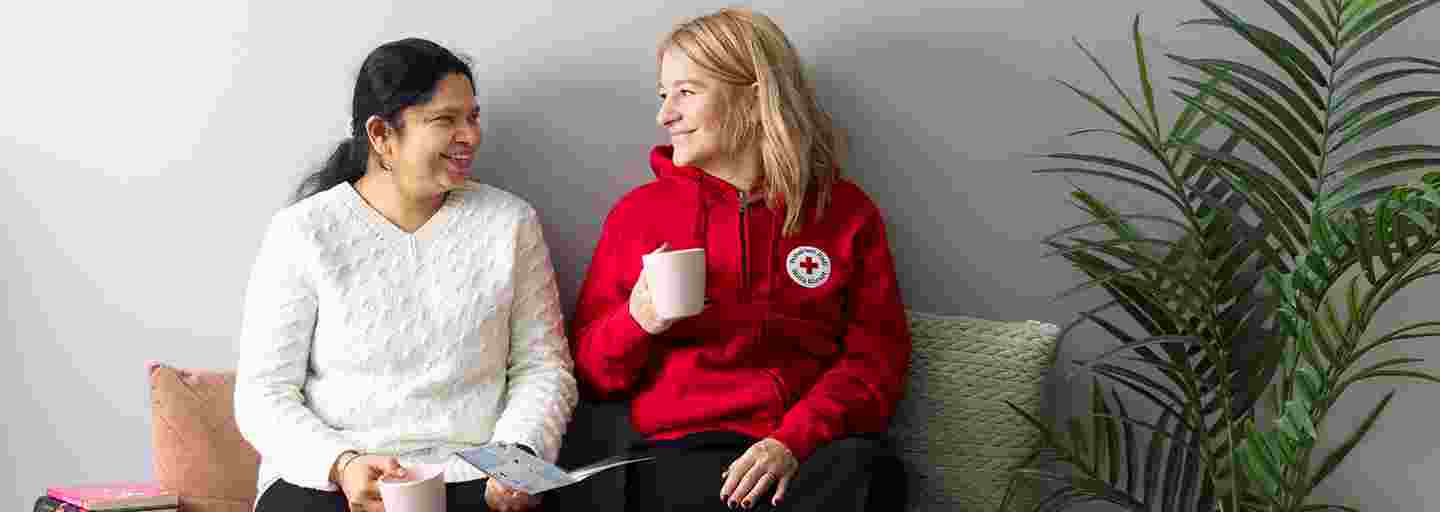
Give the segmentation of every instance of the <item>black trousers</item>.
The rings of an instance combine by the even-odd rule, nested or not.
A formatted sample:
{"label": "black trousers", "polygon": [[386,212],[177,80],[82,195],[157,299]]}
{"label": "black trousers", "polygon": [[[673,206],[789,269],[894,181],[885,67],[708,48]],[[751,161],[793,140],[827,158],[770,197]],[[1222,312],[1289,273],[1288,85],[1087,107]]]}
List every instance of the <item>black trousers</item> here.
{"label": "black trousers", "polygon": [[[348,502],[342,493],[323,491],[294,485],[281,479],[267,488],[257,501],[255,512],[349,512]],[[446,492],[447,512],[489,512],[485,499],[486,480],[481,479],[466,482],[446,483]]]}
{"label": "black trousers", "polygon": [[[635,450],[648,452],[656,456],[655,461],[627,465],[625,511],[731,511],[720,497],[722,472],[758,439],[727,432],[704,432],[673,441],[642,442],[636,445]],[[771,507],[774,485],[749,510],[764,511],[774,510],[839,512],[866,510],[866,502],[872,499],[873,477],[888,452],[880,438],[854,437],[835,441],[823,446],[802,463],[779,507]],[[905,503],[877,503],[877,510],[900,510]]]}

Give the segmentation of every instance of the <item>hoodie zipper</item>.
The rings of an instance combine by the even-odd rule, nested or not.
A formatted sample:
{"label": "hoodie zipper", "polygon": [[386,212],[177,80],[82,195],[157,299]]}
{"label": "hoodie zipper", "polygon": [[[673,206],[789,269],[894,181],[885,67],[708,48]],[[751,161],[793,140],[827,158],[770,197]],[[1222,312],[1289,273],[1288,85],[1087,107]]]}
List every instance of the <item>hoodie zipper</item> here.
{"label": "hoodie zipper", "polygon": [[737,190],[739,202],[739,234],[741,255],[740,259],[742,280],[739,294],[742,301],[749,288],[749,280],[747,238],[747,224],[746,220],[747,204],[748,203],[745,191],[741,190]]}

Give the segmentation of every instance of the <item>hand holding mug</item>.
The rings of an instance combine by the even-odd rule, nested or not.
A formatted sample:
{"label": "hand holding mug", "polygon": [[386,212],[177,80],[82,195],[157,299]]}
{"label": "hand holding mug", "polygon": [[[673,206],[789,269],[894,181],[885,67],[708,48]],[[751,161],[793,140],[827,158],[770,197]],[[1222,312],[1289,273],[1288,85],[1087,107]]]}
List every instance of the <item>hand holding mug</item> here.
{"label": "hand holding mug", "polygon": [[678,319],[697,315],[705,309],[706,265],[705,248],[698,248],[668,251],[668,243],[643,256],[643,268],[631,295],[631,314],[646,332],[658,334],[666,330]]}
{"label": "hand holding mug", "polygon": [[378,480],[385,476],[403,477],[406,471],[394,457],[356,454],[347,460],[343,454],[337,461],[334,480],[340,487],[347,500],[350,512],[384,512],[385,508],[378,489]]}
{"label": "hand holding mug", "polygon": [[[631,292],[629,303],[629,312],[639,325],[648,333],[654,335],[662,333],[667,330],[673,324],[675,320],[661,320],[657,312],[647,277],[647,270],[642,266],[641,272]],[[664,252],[668,247],[668,243],[664,243],[649,254],[658,254]]]}

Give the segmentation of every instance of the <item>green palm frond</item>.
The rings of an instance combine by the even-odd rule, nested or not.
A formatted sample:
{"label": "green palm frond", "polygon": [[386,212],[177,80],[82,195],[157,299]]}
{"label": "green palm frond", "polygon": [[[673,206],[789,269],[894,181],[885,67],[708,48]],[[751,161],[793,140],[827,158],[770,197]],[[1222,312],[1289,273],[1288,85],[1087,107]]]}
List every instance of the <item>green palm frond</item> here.
{"label": "green palm frond", "polygon": [[[1035,427],[1049,430],[1044,437],[1056,460],[1078,472],[1071,481],[1034,466],[1016,474],[1017,478],[1044,479],[1064,483],[1042,503],[1039,510],[1058,509],[1081,502],[1105,501],[1134,510],[1195,510],[1211,508],[1222,499],[1212,477],[1230,457],[1207,443],[1213,432],[1229,432],[1237,415],[1249,410],[1261,395],[1235,382],[1272,374],[1275,357],[1254,357],[1271,351],[1264,343],[1237,342],[1247,350],[1232,355],[1218,347],[1234,338],[1266,335],[1259,327],[1272,317],[1276,303],[1261,296],[1260,270],[1282,261],[1279,250],[1266,240],[1280,225],[1250,221],[1245,194],[1217,167],[1216,158],[1228,157],[1244,140],[1231,134],[1219,148],[1203,156],[1172,145],[1171,139],[1199,141],[1210,131],[1226,125],[1214,122],[1211,113],[1225,110],[1214,101],[1218,88],[1199,92],[1171,126],[1161,129],[1138,19],[1131,25],[1144,103],[1130,99],[1104,64],[1079,45],[1126,105],[1120,109],[1110,107],[1103,99],[1070,83],[1063,84],[1107,116],[1120,128],[1080,130],[1072,134],[1108,133],[1130,141],[1155,160],[1143,163],[1099,155],[1060,152],[1039,156],[1069,164],[1035,171],[1041,174],[1061,174],[1098,179],[1145,192],[1167,202],[1179,213],[1173,217],[1120,212],[1079,186],[1070,196],[1089,219],[1044,238],[1051,255],[1063,258],[1090,278],[1060,296],[1099,287],[1112,298],[1104,306],[1087,311],[1062,330],[1062,339],[1079,323],[1095,324],[1122,342],[1121,346],[1075,368],[1096,377],[1091,413],[1085,419],[1073,418],[1062,432],[1032,420]],[[1159,413],[1158,420],[1143,420],[1125,410],[1116,390],[1148,401]],[[1121,310],[1142,329],[1132,333],[1105,316]],[[1172,239],[1147,234],[1158,225],[1180,233]],[[1113,385],[1114,406],[1107,405],[1102,388]],[[1233,285],[1215,288],[1215,281]]]}
{"label": "green palm frond", "polygon": [[[1329,409],[1353,384],[1376,379],[1407,379],[1423,382],[1440,382],[1434,374],[1412,367],[1424,359],[1397,357],[1366,364],[1367,356],[1378,347],[1401,340],[1440,337],[1440,322],[1429,321],[1407,325],[1367,342],[1361,339],[1374,315],[1400,290],[1422,279],[1440,275],[1440,261],[1429,259],[1440,253],[1440,190],[1434,186],[1440,175],[1433,174],[1420,181],[1396,190],[1369,210],[1352,210],[1344,212],[1318,207],[1312,226],[1337,236],[1319,237],[1303,260],[1317,263],[1298,266],[1289,273],[1272,272],[1266,276],[1281,302],[1283,335],[1296,342],[1287,346],[1281,370],[1294,377],[1276,393],[1274,429],[1250,432],[1245,449],[1236,451],[1255,480],[1265,482],[1263,488],[1273,507],[1284,510],[1299,506],[1310,492],[1333,471],[1368,433],[1389,404],[1394,391],[1372,409],[1366,420],[1313,470],[1309,467],[1316,431]],[[1346,270],[1363,266],[1370,288],[1362,292],[1358,285],[1359,275],[1352,277],[1342,300],[1328,295]],[[1347,313],[1342,320],[1334,301],[1345,300]],[[1262,453],[1255,447],[1271,445],[1275,449]]]}
{"label": "green palm frond", "polygon": [[[1359,57],[1380,38],[1440,0],[1263,0],[1283,24],[1283,32],[1252,23],[1216,0],[1198,0],[1212,17],[1186,21],[1180,26],[1216,28],[1247,43],[1264,61],[1257,64],[1231,59],[1164,55],[1183,72],[1172,78],[1171,94],[1183,108],[1167,128],[1137,17],[1130,26],[1140,94],[1130,93],[1092,51],[1075,41],[1115,95],[1120,107],[1070,81],[1058,82],[1102,113],[1113,126],[1073,131],[1072,136],[1104,133],[1139,148],[1143,161],[1073,151],[1038,155],[1061,164],[1034,172],[1101,182],[1161,199],[1170,213],[1120,211],[1077,184],[1070,197],[1084,219],[1043,239],[1051,257],[1063,258],[1088,279],[1058,295],[1065,299],[1093,289],[1105,292],[1105,303],[1082,312],[1060,332],[1062,341],[1082,325],[1095,326],[1119,344],[1064,372],[1093,378],[1089,412],[1055,427],[1025,416],[1043,435],[1045,452],[1014,476],[1049,481],[1056,488],[1035,510],[1062,510],[1082,502],[1107,502],[1131,511],[1255,510],[1292,512],[1353,509],[1306,503],[1310,494],[1370,432],[1390,403],[1394,392],[1374,406],[1364,422],[1336,448],[1312,462],[1327,412],[1351,385],[1375,381],[1440,382],[1412,356],[1370,361],[1378,349],[1402,341],[1440,337],[1440,321],[1421,321],[1366,338],[1377,312],[1407,287],[1440,272],[1440,172],[1407,182],[1407,177],[1440,168],[1440,146],[1428,144],[1366,145],[1389,127],[1440,108],[1440,91],[1395,87],[1440,75],[1440,60],[1406,56]],[[1125,400],[1141,400],[1155,416],[1146,418],[1125,407]],[[1254,423],[1259,407],[1270,407],[1269,424]],[[1068,472],[1045,468],[1057,462]]]}

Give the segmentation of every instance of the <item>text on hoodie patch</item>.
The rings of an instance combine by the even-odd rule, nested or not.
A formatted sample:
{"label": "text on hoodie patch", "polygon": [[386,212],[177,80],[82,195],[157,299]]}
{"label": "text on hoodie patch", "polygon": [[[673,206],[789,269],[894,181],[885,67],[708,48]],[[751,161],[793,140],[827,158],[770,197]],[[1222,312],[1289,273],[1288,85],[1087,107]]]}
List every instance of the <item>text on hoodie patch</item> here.
{"label": "text on hoodie patch", "polygon": [[808,246],[800,246],[791,251],[786,258],[786,266],[790,277],[798,284],[807,288],[815,288],[824,284],[831,275],[831,262],[827,254],[819,248]]}

